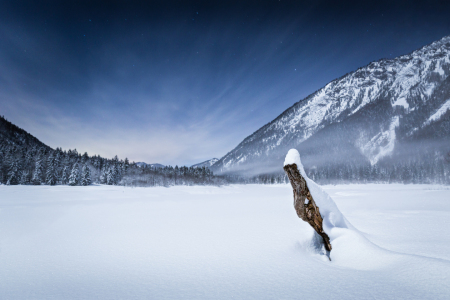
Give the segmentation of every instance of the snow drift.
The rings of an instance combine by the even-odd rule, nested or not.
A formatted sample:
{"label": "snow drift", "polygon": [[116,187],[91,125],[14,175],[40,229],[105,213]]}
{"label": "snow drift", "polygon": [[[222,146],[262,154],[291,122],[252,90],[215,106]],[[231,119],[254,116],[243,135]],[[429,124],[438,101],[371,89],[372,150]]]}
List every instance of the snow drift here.
{"label": "snow drift", "polygon": [[[0,299],[283,299],[299,299],[300,295],[308,295],[307,299],[448,299],[450,294],[450,236],[446,224],[450,210],[450,190],[446,186],[414,185],[352,185],[323,187],[345,216],[345,224],[332,217],[333,207],[329,208],[330,236],[333,240],[332,261],[317,252],[311,243],[314,230],[307,224],[299,220],[291,204],[292,190],[288,185],[236,185],[220,187],[200,186],[190,187],[126,188],[119,186],[2,186],[0,190]],[[350,222],[361,231],[352,229]]]}
{"label": "snow drift", "polygon": [[[378,261],[383,259],[385,264],[390,262],[394,259],[395,255],[393,256],[385,250],[373,244],[348,221],[338,208],[336,204],[326,191],[323,189],[307,176],[300,158],[299,152],[295,149],[290,149],[285,158],[284,165],[296,164],[300,173],[305,179],[311,194],[319,209],[323,220],[323,228],[325,232],[329,236],[333,249],[330,253],[330,257],[334,263],[351,268],[360,269],[371,269],[379,267]],[[313,244],[317,252],[321,254],[325,254],[321,247],[317,247],[317,242],[318,236],[314,234],[311,238],[310,243]]]}

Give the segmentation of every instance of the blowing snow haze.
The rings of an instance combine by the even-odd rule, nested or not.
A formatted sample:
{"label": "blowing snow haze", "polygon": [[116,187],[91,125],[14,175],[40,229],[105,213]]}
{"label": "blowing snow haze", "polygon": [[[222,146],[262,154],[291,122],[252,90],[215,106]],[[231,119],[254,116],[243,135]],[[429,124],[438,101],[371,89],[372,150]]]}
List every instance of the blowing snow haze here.
{"label": "blowing snow haze", "polygon": [[80,151],[110,157],[117,155],[131,160],[176,165],[190,165],[225,155],[244,139],[297,102],[333,80],[381,58],[392,58],[409,53],[450,34],[450,3],[443,1],[428,1],[414,4],[404,1],[367,3],[363,1],[333,3],[324,1],[228,1],[221,3],[214,1],[104,1],[1,1],[0,6],[0,114],[51,147],[76,148]]}

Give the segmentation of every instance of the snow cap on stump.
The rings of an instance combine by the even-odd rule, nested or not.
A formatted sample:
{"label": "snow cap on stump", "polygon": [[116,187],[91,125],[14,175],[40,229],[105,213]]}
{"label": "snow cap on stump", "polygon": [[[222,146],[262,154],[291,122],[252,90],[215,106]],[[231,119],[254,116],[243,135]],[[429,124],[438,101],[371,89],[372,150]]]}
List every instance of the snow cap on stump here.
{"label": "snow cap on stump", "polygon": [[292,164],[296,164],[298,169],[300,173],[303,177],[307,178],[306,173],[304,170],[303,166],[300,159],[300,155],[298,151],[295,149],[290,149],[285,157],[284,166]]}
{"label": "snow cap on stump", "polygon": [[324,230],[329,236],[332,241],[340,234],[335,233],[335,232],[331,230],[335,227],[355,229],[345,218],[339,210],[332,198],[328,194],[328,193],[319,186],[311,179],[307,177],[303,166],[301,162],[299,153],[296,149],[292,149],[288,151],[285,159],[284,166],[291,164],[296,164],[299,171],[306,181],[310,192],[315,202],[320,209],[320,212],[323,219],[323,226]]}

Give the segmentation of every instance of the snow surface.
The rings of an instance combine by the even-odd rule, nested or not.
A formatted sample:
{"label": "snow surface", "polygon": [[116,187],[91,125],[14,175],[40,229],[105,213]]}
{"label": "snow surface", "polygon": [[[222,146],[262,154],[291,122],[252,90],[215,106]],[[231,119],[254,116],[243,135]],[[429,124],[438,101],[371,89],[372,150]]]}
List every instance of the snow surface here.
{"label": "snow surface", "polygon": [[370,161],[371,165],[375,165],[380,159],[393,153],[395,147],[396,135],[395,130],[400,124],[399,120],[399,116],[394,116],[392,119],[388,130],[380,132],[376,135],[367,143],[360,148],[362,152]]}
{"label": "snow surface", "polygon": [[298,169],[300,173],[303,177],[307,178],[307,176],[302,163],[301,162],[300,155],[297,149],[290,149],[285,157],[284,166],[291,164],[296,164]]}
{"label": "snow surface", "polygon": [[321,254],[315,242],[312,228],[297,217],[292,204],[292,190],[290,185],[236,185],[221,187],[126,188],[115,186],[72,187],[68,186],[0,186],[0,299],[306,299],[450,299],[450,255],[450,188],[443,186],[419,185],[373,185],[327,186],[323,187],[356,229],[338,228],[332,238],[331,262]]}

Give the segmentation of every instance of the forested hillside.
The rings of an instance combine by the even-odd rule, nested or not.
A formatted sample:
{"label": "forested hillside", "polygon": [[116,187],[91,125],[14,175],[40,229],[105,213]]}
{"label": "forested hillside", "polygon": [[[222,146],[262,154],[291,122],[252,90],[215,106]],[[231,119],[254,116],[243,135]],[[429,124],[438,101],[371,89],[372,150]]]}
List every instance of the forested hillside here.
{"label": "forested hillside", "polygon": [[167,166],[162,168],[148,165],[140,167],[134,163],[130,163],[128,159],[120,160],[116,155],[112,160],[97,155],[89,156],[86,152],[82,154],[75,149],[64,151],[60,148],[52,149],[22,129],[8,121],[4,117],[0,117],[0,183],[10,185],[44,185],[89,185],[93,183],[113,185],[142,186],[160,186],[206,184],[212,184],[216,185],[225,183],[224,179],[216,177],[208,168],[178,167]]}

